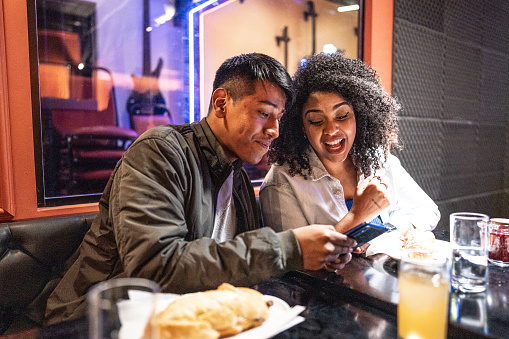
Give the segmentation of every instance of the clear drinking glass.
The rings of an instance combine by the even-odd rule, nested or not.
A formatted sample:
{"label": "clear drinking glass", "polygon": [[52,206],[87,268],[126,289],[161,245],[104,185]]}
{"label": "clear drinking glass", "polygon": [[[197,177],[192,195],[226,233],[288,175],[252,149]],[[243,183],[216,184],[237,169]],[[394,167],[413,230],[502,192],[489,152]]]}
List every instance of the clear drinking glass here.
{"label": "clear drinking glass", "polygon": [[120,278],[104,281],[93,286],[87,294],[89,331],[89,339],[121,338],[150,338],[150,334],[156,332],[152,330],[146,332],[148,335],[144,335],[150,318],[155,311],[157,293],[161,290],[158,284],[150,280],[139,278]]}
{"label": "clear drinking glass", "polygon": [[476,213],[460,212],[450,214],[450,240],[452,251],[452,273],[451,275],[452,287],[462,292],[469,292],[476,293],[485,291],[486,287],[488,256],[488,226],[489,216],[484,214]]}
{"label": "clear drinking glass", "polygon": [[397,316],[398,338],[405,338],[438,339],[446,338],[447,332],[450,285],[450,259],[444,252],[434,253],[417,249],[402,250],[401,259],[398,266],[399,298]]}

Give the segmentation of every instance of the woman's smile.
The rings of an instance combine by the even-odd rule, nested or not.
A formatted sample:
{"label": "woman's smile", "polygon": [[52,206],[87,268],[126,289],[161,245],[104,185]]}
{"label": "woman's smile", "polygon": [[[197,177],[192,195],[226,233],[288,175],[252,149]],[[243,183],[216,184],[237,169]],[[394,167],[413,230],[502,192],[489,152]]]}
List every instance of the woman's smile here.
{"label": "woman's smile", "polygon": [[326,150],[330,153],[335,154],[342,153],[345,149],[345,140],[344,138],[342,139],[337,139],[330,141],[324,141],[323,143],[325,146]]}
{"label": "woman's smile", "polygon": [[309,142],[319,158],[325,164],[343,162],[347,158],[354,141],[356,134],[356,122],[354,112],[352,107],[346,100],[336,93],[318,92],[314,92],[309,97],[303,108],[302,118],[305,132]]}

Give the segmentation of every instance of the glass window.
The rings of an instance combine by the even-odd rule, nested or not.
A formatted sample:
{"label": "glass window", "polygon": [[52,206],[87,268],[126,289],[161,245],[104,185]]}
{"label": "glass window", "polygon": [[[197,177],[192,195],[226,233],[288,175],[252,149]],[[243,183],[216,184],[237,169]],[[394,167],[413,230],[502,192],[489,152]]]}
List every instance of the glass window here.
{"label": "glass window", "polygon": [[[128,146],[149,127],[168,123],[179,124],[198,120],[206,116],[215,72],[223,61],[231,56],[255,51],[269,54],[283,63],[292,75],[303,57],[312,53],[340,51],[353,58],[361,57],[359,38],[361,35],[359,1],[355,0],[237,0],[215,1],[167,0],[37,0],[29,15],[35,23],[31,39],[33,52],[31,62],[38,66],[32,77],[34,92],[39,99],[39,106],[34,108],[34,126],[41,130],[40,140],[36,140],[39,206],[48,206],[97,201],[116,163]],[[259,165],[245,167],[256,185],[269,169],[264,159]]]}

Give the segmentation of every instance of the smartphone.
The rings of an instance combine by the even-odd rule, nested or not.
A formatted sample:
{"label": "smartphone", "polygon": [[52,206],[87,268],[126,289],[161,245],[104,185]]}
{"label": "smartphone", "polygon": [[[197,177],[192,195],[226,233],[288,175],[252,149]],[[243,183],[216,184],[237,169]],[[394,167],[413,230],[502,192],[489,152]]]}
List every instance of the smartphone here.
{"label": "smartphone", "polygon": [[365,222],[351,229],[344,233],[346,235],[351,238],[355,239],[357,243],[357,247],[361,246],[366,243],[370,241],[384,233],[388,232],[391,228],[388,228],[383,225],[376,225]]}

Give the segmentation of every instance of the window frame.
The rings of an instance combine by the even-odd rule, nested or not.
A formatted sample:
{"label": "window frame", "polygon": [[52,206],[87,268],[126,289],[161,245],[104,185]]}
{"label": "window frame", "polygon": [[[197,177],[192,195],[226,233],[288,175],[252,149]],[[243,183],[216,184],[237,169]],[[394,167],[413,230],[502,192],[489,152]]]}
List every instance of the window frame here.
{"label": "window frame", "polygon": [[[34,28],[28,26],[30,9],[35,13],[35,0],[18,1],[0,0],[0,151],[0,221],[29,219],[98,212],[98,202],[50,207],[39,207],[37,185],[36,161],[40,161],[34,151],[34,139],[40,139],[40,129],[35,131],[32,113],[34,105],[39,105],[38,93],[32,93],[31,75],[38,72],[31,72],[30,62],[30,53],[33,53],[33,44],[29,40],[29,30]],[[391,91],[392,54],[393,0],[364,0],[363,51],[363,60],[377,70],[387,92]]]}

